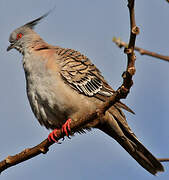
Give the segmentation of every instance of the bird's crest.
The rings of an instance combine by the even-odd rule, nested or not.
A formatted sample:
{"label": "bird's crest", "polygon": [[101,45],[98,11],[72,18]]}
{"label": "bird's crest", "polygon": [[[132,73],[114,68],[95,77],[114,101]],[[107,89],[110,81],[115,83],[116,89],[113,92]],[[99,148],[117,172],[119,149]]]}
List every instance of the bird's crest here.
{"label": "bird's crest", "polygon": [[41,20],[49,15],[53,10],[54,9],[50,10],[46,13],[40,17],[36,19],[25,24],[24,27],[28,27],[32,29],[34,29],[34,28]]}

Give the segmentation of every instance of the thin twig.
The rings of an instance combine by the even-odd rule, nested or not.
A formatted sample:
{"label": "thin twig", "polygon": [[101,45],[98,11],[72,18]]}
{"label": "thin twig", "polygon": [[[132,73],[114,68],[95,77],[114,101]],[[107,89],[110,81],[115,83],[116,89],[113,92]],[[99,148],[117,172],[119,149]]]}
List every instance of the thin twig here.
{"label": "thin twig", "polygon": [[169,158],[159,158],[157,159],[161,162],[169,162]]}
{"label": "thin twig", "polygon": [[[146,55],[160,59],[164,60],[168,62],[169,62],[169,56],[165,56],[154,52],[149,51],[145,49],[135,46],[135,48],[133,48],[141,54],[139,55]],[[114,43],[120,48],[124,47],[128,47],[128,44],[120,40],[122,39],[114,37],[113,40]]]}

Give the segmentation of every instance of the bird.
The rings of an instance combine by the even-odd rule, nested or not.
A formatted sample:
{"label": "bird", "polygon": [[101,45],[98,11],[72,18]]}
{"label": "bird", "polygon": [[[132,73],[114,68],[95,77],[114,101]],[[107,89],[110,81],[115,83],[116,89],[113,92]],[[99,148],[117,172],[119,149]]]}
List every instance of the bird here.
{"label": "bird", "polygon": [[[49,134],[48,139],[50,141],[57,141],[57,130],[60,129],[68,136],[71,134],[70,123],[74,121],[78,121],[82,116],[86,116],[90,113],[96,111],[97,107],[102,104],[112,96],[115,92],[102,75],[99,69],[92,63],[90,59],[78,51],[72,49],[51,45],[46,42],[36,33],[34,29],[37,24],[49,14],[49,12],[25,24],[14,30],[10,35],[9,40],[10,44],[7,49],[7,51],[14,49],[18,50],[23,55],[22,63],[25,74],[27,95],[32,110],[35,116],[41,125],[53,131]],[[164,168],[158,159],[141,143],[128,125],[125,115],[122,110],[125,110],[134,113],[128,106],[119,101],[118,101],[107,111],[98,124],[88,123],[78,130],[81,134],[87,130],[98,129],[102,131],[114,139],[145,169],[150,173],[154,175],[159,172],[163,172]]]}

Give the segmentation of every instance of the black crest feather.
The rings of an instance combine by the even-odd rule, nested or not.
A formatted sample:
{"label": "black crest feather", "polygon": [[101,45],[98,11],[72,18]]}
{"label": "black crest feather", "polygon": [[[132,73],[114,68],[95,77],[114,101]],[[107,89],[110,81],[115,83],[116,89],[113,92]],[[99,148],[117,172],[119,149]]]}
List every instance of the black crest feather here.
{"label": "black crest feather", "polygon": [[40,17],[36,19],[25,24],[24,26],[28,27],[32,29],[44,18],[48,16],[53,10],[54,9],[50,10],[46,13]]}

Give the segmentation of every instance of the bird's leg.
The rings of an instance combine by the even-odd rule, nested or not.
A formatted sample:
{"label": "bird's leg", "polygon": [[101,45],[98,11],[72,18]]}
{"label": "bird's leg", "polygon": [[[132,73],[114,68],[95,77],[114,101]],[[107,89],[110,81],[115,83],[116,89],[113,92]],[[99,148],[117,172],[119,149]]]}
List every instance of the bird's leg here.
{"label": "bird's leg", "polygon": [[[61,132],[66,134],[67,137],[69,137],[69,132],[71,131],[70,126],[71,119],[69,119],[64,123],[66,124],[63,124],[61,131]],[[55,129],[48,135],[48,139],[50,142],[53,141],[57,143],[58,142],[57,137],[57,131],[60,129]]]}
{"label": "bird's leg", "polygon": [[68,119],[62,127],[62,132],[65,132],[66,136],[69,137],[69,132],[71,131],[70,126],[71,119]]}
{"label": "bird's leg", "polygon": [[55,138],[57,138],[57,133],[58,129],[54,129],[48,136],[48,139],[50,142],[53,141],[57,143],[59,141]]}

